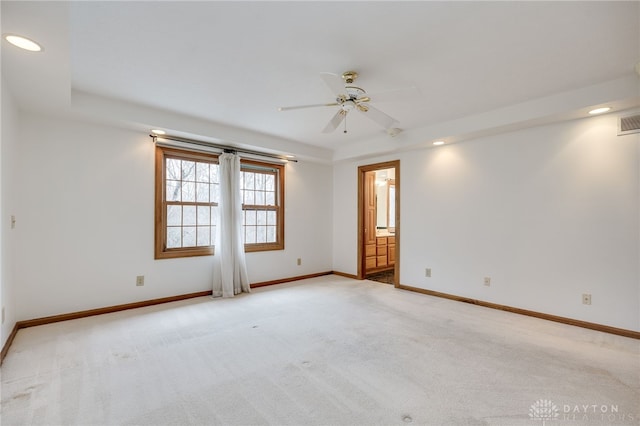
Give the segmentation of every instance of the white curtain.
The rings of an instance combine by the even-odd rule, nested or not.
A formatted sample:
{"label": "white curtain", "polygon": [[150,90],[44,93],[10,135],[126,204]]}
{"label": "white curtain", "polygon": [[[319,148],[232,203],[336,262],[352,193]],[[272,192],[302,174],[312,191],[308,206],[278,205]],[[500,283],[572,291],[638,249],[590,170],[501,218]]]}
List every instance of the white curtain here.
{"label": "white curtain", "polygon": [[220,187],[214,261],[213,297],[231,297],[242,292],[251,292],[247,273],[242,230],[242,203],[240,189],[240,158],[233,154],[225,153],[219,156],[219,173]]}

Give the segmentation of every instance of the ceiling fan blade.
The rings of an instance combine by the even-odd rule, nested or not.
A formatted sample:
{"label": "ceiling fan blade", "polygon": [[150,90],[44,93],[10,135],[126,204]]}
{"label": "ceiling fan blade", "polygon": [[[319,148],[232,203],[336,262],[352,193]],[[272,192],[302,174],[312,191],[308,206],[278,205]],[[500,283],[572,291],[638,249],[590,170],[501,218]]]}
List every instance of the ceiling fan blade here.
{"label": "ceiling fan blade", "polygon": [[339,98],[341,97],[345,97],[346,91],[345,86],[340,76],[332,73],[325,72],[321,72],[320,75],[322,79],[326,84],[334,95],[335,95]]}
{"label": "ceiling fan blade", "polygon": [[331,119],[323,130],[322,132],[325,133],[330,133],[334,131],[340,124],[344,119],[346,115],[344,111],[340,109]]}
{"label": "ceiling fan blade", "polygon": [[416,99],[422,96],[422,94],[419,88],[415,86],[405,88],[392,90],[371,94],[367,94],[373,102],[401,101]]}
{"label": "ceiling fan blade", "polygon": [[391,128],[394,124],[399,122],[392,117],[374,107],[369,104],[366,106],[367,110],[358,109],[360,112],[372,120],[377,123],[385,129]]}
{"label": "ceiling fan blade", "polygon": [[299,109],[310,108],[328,106],[335,106],[340,105],[337,103],[324,103],[326,104],[321,104],[303,105],[299,106],[279,107],[278,110],[281,111],[285,111]]}

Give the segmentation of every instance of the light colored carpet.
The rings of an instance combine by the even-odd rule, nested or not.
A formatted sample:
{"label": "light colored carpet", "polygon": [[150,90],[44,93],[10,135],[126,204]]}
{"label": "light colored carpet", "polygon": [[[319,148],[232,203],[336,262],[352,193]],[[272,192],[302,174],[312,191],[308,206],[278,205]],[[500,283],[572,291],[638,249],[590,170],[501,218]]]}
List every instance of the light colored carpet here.
{"label": "light colored carpet", "polygon": [[[2,425],[41,424],[115,425],[124,424],[157,425],[217,424],[242,425],[407,425],[543,425],[559,425],[640,424],[640,341],[400,290],[384,284],[329,276],[263,288],[231,300],[202,298],[20,330],[2,367]],[[540,411],[544,404],[552,404],[550,410]]]}

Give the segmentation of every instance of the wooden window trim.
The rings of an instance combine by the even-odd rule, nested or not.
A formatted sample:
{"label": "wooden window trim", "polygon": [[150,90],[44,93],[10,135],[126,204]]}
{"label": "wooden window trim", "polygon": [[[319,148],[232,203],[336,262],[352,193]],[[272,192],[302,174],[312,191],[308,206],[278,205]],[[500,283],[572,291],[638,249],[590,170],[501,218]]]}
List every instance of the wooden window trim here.
{"label": "wooden window trim", "polygon": [[[217,163],[218,155],[189,151],[167,147],[156,146],[155,171],[155,241],[154,245],[155,259],[165,259],[213,255],[215,246],[176,248],[166,248],[165,244],[166,238],[166,205],[173,203],[165,201],[166,175],[165,158],[172,158]],[[276,234],[276,243],[257,243],[245,244],[245,252],[284,250],[284,210],[285,168],[283,164],[275,164],[251,160],[241,159],[241,171],[243,165],[253,165],[255,169],[248,168],[243,171],[260,171],[260,169],[275,169],[276,179],[276,207],[257,205],[243,205],[243,210],[249,209],[275,211],[277,219]],[[181,202],[175,204],[186,205],[198,205],[197,202]]]}
{"label": "wooden window trim", "polygon": [[256,169],[247,168],[245,171],[260,171],[260,168],[266,168],[275,169],[277,187],[275,196],[276,198],[276,207],[270,207],[259,205],[243,205],[243,210],[253,209],[258,210],[276,211],[277,222],[276,233],[276,242],[272,243],[259,243],[245,244],[245,252],[254,252],[263,251],[284,250],[284,206],[285,201],[284,197],[285,179],[285,168],[284,164],[276,164],[250,160],[241,160],[241,170],[243,165],[256,166]]}
{"label": "wooden window trim", "polygon": [[[213,255],[215,250],[213,245],[208,246],[177,248],[166,248],[165,244],[166,240],[166,204],[174,204],[165,200],[165,190],[166,186],[165,181],[166,175],[165,158],[176,158],[197,161],[205,161],[217,164],[217,155],[185,151],[166,147],[156,146],[155,177],[155,259],[164,259]],[[178,205],[201,205],[201,203],[193,202],[179,202]]]}

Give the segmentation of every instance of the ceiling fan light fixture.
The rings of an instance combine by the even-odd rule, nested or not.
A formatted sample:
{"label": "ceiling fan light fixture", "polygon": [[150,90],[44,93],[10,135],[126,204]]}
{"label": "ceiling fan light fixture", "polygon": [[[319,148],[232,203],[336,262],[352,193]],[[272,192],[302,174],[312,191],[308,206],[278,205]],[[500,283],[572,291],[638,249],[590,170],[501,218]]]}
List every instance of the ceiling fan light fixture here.
{"label": "ceiling fan light fixture", "polygon": [[341,107],[343,111],[348,112],[352,110],[356,107],[356,103],[353,100],[349,99],[350,100],[347,100],[341,104]]}

